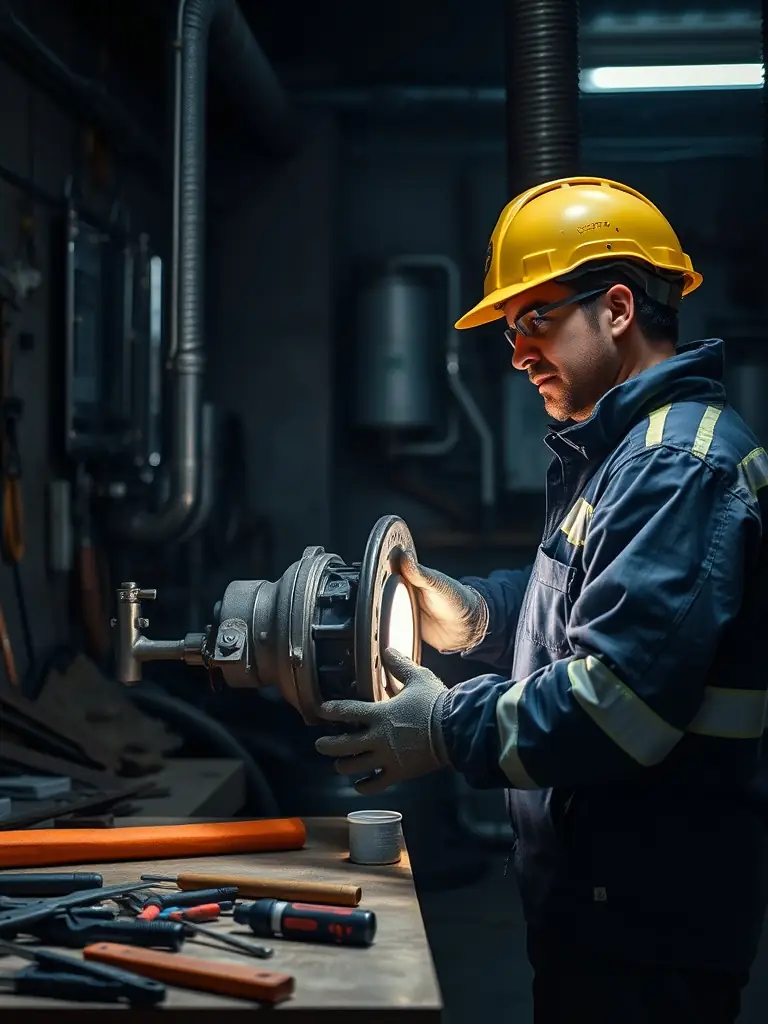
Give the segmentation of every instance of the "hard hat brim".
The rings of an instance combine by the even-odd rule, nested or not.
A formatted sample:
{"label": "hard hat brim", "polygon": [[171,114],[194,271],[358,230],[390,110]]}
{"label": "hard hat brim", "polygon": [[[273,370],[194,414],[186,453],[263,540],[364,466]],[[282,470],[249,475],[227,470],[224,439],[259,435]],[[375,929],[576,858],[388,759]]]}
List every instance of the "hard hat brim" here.
{"label": "hard hat brim", "polygon": [[[494,321],[504,317],[503,305],[512,298],[538,287],[561,276],[564,272],[530,281],[521,282],[493,291],[455,322],[454,328],[460,330],[477,327]],[[682,295],[686,296],[698,288],[703,281],[703,277],[693,269],[674,267],[668,269],[682,272],[685,281]],[[585,264],[599,262],[593,259],[584,261],[569,269],[573,270]],[[628,253],[625,258],[637,258],[636,253]],[[621,253],[613,252],[612,258],[621,257]]]}
{"label": "hard hat brim", "polygon": [[497,290],[491,293],[456,321],[454,328],[460,330],[476,327],[504,317],[503,304],[517,295],[537,286],[540,282],[529,283],[524,283]]}

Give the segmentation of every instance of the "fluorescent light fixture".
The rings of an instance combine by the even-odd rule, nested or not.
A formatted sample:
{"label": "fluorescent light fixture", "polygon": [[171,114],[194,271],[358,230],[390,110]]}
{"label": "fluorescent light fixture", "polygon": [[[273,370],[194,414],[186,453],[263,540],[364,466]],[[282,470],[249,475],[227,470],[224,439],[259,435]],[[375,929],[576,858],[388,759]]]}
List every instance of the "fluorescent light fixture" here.
{"label": "fluorescent light fixture", "polygon": [[762,87],[764,78],[764,65],[760,63],[742,64],[668,65],[654,66],[607,66],[584,70],[581,75],[581,91],[588,93],[638,91],[646,92],[655,91],[725,89],[752,89]]}

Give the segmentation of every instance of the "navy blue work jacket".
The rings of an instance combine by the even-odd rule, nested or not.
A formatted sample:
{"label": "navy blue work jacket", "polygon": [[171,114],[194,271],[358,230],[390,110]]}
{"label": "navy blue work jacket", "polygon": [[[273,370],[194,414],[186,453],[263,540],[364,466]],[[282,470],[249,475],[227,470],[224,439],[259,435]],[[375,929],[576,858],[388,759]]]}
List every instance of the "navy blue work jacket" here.
{"label": "navy blue work jacket", "polygon": [[454,686],[445,704],[442,723],[450,760],[474,787],[505,787],[516,839],[514,858],[531,935],[566,958],[597,954],[640,963],[741,970],[753,960],[765,909],[765,832],[762,811],[752,792],[764,725],[768,684],[768,455],[727,400],[722,382],[723,343],[715,340],[682,347],[675,356],[611,389],[587,420],[550,434],[546,440],[554,455],[546,478],[547,522],[534,565],[525,571],[497,571],[486,579],[467,579],[487,600],[490,616],[487,637],[468,654],[500,670]]}

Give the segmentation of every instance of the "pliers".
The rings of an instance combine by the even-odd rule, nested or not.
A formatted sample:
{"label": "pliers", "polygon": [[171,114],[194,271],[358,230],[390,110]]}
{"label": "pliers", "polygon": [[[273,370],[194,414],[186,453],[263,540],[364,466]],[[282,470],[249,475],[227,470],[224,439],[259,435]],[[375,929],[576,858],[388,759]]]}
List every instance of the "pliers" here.
{"label": "pliers", "polygon": [[62,911],[79,906],[87,906],[100,901],[120,897],[130,892],[150,887],[152,883],[145,883],[120,884],[72,893],[63,896],[37,900],[19,900],[3,897],[0,901],[0,935],[10,932],[12,936],[30,926],[53,915],[58,911]]}
{"label": "pliers", "polygon": [[162,1002],[167,991],[162,983],[117,968],[78,959],[63,954],[31,948],[27,946],[0,940],[0,950],[31,961],[33,965],[14,974],[0,976],[0,989],[22,995],[44,997],[83,1002],[127,1002],[133,1005],[150,1006]]}

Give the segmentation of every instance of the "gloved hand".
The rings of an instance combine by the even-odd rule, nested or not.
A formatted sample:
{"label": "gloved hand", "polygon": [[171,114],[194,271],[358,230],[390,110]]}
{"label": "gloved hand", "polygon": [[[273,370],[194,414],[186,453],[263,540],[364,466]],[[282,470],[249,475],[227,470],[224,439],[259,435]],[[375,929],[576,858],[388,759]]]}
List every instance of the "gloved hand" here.
{"label": "gloved hand", "polygon": [[483,639],[487,631],[489,614],[485,599],[474,589],[448,576],[417,563],[412,552],[400,552],[398,571],[413,589],[417,597],[421,615],[421,634],[424,641],[441,653],[450,653],[472,649]]}
{"label": "gloved hand", "polygon": [[[376,703],[350,700],[330,701],[321,705],[318,714],[324,719],[364,728],[360,731],[322,737],[315,742],[316,749],[322,754],[337,757],[336,769],[340,774],[357,776],[356,790],[363,795],[379,793],[395,783],[434,771],[449,763],[442,736],[441,719],[442,706],[449,689],[428,669],[418,666],[408,658],[392,649],[387,649],[383,658],[385,666],[404,686],[399,694],[387,701]],[[379,774],[370,779],[360,779],[378,770]]]}

